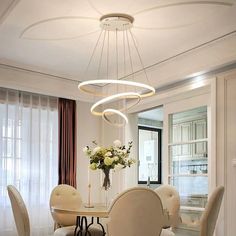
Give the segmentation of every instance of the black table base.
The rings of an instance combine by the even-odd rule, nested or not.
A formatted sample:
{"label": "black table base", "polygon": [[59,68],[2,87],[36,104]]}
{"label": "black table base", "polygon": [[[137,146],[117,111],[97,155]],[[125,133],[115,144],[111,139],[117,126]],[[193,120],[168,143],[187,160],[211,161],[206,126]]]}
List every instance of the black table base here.
{"label": "black table base", "polygon": [[[88,221],[86,216],[77,216],[76,222],[76,226],[74,232],[74,236],[92,236],[91,231],[90,233],[89,229],[94,223],[94,217],[91,217],[91,223],[88,224]],[[105,236],[106,233],[103,225],[100,223],[99,218],[100,217],[95,217],[97,221],[96,223],[101,227],[103,234],[103,236]]]}

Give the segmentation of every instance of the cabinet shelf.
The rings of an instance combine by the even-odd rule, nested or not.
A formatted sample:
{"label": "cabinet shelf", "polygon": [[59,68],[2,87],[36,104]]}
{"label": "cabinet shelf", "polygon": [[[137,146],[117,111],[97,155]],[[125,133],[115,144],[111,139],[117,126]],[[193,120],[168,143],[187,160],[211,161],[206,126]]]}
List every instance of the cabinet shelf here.
{"label": "cabinet shelf", "polygon": [[169,143],[168,146],[174,146],[181,145],[192,144],[204,142],[206,142],[209,140],[206,138],[202,139],[200,139],[185,141],[179,142]]}
{"label": "cabinet shelf", "polygon": [[169,178],[178,177],[194,177],[201,176],[206,177],[209,175],[206,173],[207,174],[197,173],[195,174],[178,174],[168,175]]}
{"label": "cabinet shelf", "polygon": [[181,161],[195,161],[199,160],[197,161],[203,160],[207,161],[208,160],[207,157],[201,156],[173,156],[175,157],[171,157],[174,158],[171,160],[176,162]]}
{"label": "cabinet shelf", "polygon": [[199,207],[185,206],[180,206],[180,210],[191,211],[197,211],[202,212],[206,209],[205,208]]}

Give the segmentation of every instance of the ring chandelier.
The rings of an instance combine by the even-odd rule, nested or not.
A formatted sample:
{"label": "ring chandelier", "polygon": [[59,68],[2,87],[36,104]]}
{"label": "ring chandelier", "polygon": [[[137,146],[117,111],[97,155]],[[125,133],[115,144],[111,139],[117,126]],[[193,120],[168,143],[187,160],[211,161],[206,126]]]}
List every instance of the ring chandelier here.
{"label": "ring chandelier", "polygon": [[[106,109],[102,112],[102,116],[103,118],[108,124],[113,125],[119,127],[121,127],[128,123],[128,118],[124,115],[126,114],[124,114],[118,110],[114,109]],[[115,123],[111,121],[112,120],[108,118],[112,115],[110,114],[115,114],[119,116],[123,119],[123,122]]]}
{"label": "ring chandelier", "polygon": [[[128,107],[130,108],[134,106],[139,103],[140,99],[141,99],[141,95],[139,93],[133,92],[127,92],[125,93],[120,93],[109,96],[102,99],[95,103],[91,108],[91,113],[98,116],[102,116],[103,114],[103,112],[101,112],[95,111],[96,108],[106,103],[107,103],[118,100],[118,99],[127,98],[135,98],[136,100],[136,102]],[[127,107],[126,109],[128,109]]]}
{"label": "ring chandelier", "polygon": [[[128,119],[123,111],[127,110],[140,102],[141,98],[149,97],[155,94],[155,88],[147,84],[123,79],[131,76],[134,80],[134,69],[132,57],[131,48],[135,49],[137,55],[146,79],[150,85],[137,45],[133,35],[130,29],[132,28],[134,20],[132,16],[125,14],[114,13],[105,15],[100,18],[100,25],[102,29],[94,48],[86,70],[86,75],[98,49],[99,45],[101,45],[101,49],[99,52],[99,60],[97,74],[97,78],[101,77],[102,71],[102,65],[106,59],[106,67],[103,71],[103,77],[104,75],[104,70],[106,79],[102,79],[88,80],[80,83],[78,87],[80,90],[95,97],[104,97],[95,103],[90,110],[93,115],[102,116],[103,119],[110,124],[115,126],[120,127],[128,123]],[[129,106],[118,109],[115,109],[110,107],[102,109],[105,105],[120,101],[123,99],[131,100]],[[93,86],[100,86],[104,90],[105,86],[110,86],[115,85],[116,93],[97,92],[97,90],[90,89]],[[115,57],[114,58],[116,69],[116,79],[110,79],[109,67],[111,63],[111,56]],[[114,42],[115,46],[115,53],[111,51],[111,41],[112,33],[115,38]],[[111,116],[115,115],[123,120],[121,122],[112,121]],[[118,51],[118,34],[119,36],[119,46],[122,45]],[[127,68],[130,66],[131,72],[127,73]],[[122,79],[120,69],[123,66]],[[120,92],[120,87],[124,90],[125,86],[125,92]],[[129,91],[126,90],[128,86]],[[133,91],[130,91],[131,87]]]}

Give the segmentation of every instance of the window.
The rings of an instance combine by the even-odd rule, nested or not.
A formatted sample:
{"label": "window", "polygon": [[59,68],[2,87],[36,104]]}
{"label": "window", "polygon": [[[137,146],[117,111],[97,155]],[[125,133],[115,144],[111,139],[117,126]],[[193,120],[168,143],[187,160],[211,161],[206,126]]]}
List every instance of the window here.
{"label": "window", "polygon": [[149,183],[154,184],[160,184],[161,182],[161,137],[162,137],[161,133],[161,129],[151,127],[139,126],[138,128],[139,152],[138,183],[141,184],[145,184],[149,182]]}
{"label": "window", "polygon": [[0,206],[1,210],[0,215],[0,235],[7,235],[15,230],[13,220],[9,198],[6,189],[7,185],[13,185],[18,188],[27,206],[30,216],[33,235],[47,235],[52,227],[53,223],[50,215],[49,206],[49,198],[52,188],[57,184],[58,176],[57,165],[58,153],[58,123],[57,98],[33,94],[0,88]]}

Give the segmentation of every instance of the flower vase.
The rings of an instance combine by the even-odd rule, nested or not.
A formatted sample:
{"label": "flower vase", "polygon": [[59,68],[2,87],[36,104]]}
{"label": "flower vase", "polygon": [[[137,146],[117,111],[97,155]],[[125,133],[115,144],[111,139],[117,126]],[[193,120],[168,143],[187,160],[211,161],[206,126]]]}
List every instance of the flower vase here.
{"label": "flower vase", "polygon": [[110,173],[111,173],[110,169],[105,169],[103,170],[102,171],[102,188],[104,191],[105,206],[108,207],[109,195],[109,191],[111,188],[111,178]]}

